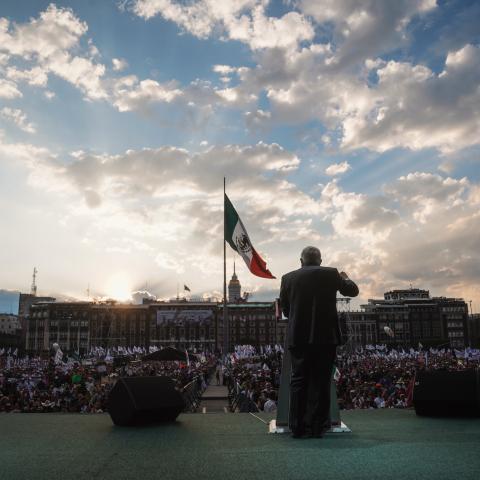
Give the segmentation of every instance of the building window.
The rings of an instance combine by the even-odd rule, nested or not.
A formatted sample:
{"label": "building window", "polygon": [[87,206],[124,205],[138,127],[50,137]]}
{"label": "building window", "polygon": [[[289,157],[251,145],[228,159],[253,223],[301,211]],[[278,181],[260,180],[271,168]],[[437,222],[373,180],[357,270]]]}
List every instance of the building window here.
{"label": "building window", "polygon": [[450,321],[447,323],[447,327],[450,328],[463,328],[463,322],[454,321]]}

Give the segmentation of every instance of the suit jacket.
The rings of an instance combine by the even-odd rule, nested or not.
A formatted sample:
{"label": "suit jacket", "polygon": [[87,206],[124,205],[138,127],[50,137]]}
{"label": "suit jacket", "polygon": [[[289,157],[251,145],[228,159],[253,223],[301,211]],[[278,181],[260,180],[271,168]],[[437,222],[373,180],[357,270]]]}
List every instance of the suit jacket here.
{"label": "suit jacket", "polygon": [[283,313],[288,319],[288,346],[293,347],[310,345],[329,344],[341,344],[341,334],[339,326],[336,305],[336,294],[338,290],[344,296],[356,297],[360,291],[353,281],[343,279],[336,268],[317,266],[305,266],[286,274],[281,278],[280,301]]}

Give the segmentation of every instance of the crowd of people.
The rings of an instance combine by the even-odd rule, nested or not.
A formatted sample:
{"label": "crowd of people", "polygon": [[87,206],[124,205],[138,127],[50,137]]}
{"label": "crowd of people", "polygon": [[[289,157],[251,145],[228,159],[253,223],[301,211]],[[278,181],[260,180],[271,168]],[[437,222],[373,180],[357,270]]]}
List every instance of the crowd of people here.
{"label": "crowd of people", "polygon": [[[280,345],[257,348],[247,345],[235,346],[235,351],[222,359],[212,354],[202,353],[193,361],[144,362],[140,351],[125,355],[112,357],[110,353],[100,351],[86,359],[69,359],[30,357],[21,358],[5,351],[0,353],[0,412],[66,412],[99,413],[106,411],[109,392],[119,376],[168,376],[174,380],[177,389],[181,390],[195,379],[200,389],[205,389],[210,378],[228,386],[233,411],[248,412],[264,411],[273,413],[277,406],[283,356],[283,349]],[[406,408],[411,406],[414,373],[424,369],[461,370],[480,366],[480,350],[466,349],[461,351],[448,349],[392,349],[380,344],[347,352],[340,349],[337,356],[335,378],[340,409]]]}
{"label": "crowd of people", "polygon": [[257,351],[253,346],[236,346],[234,353],[227,358],[227,368],[230,373],[228,386],[232,400],[232,410],[243,412],[254,412],[259,411],[272,412],[276,410],[280,383],[283,349],[277,345],[273,347],[267,346]]}
{"label": "crowd of people", "polygon": [[[412,406],[413,381],[415,372],[426,369],[443,370],[461,370],[478,367],[480,363],[480,350],[470,349],[460,350],[446,349],[389,349],[384,345],[372,345],[349,352],[343,352],[340,348],[337,356],[335,377],[339,407],[345,409],[405,408]],[[229,361],[232,377],[230,385],[236,399],[234,407],[240,411],[272,411],[278,396],[283,350],[279,347],[258,350],[251,346],[243,346],[230,356]]]}
{"label": "crowd of people", "polygon": [[106,411],[109,393],[119,376],[167,376],[173,379],[177,389],[181,390],[193,381],[197,382],[200,389],[205,389],[210,373],[216,362],[216,357],[207,354],[202,356],[201,361],[189,362],[144,362],[138,358],[132,357],[124,358],[118,357],[106,360],[100,357],[79,360],[57,361],[53,358],[0,356],[0,412],[55,412],[102,413]]}
{"label": "crowd of people", "polygon": [[480,351],[471,349],[461,351],[450,349],[438,350],[434,348],[426,349],[387,349],[383,344],[347,353],[342,353],[337,356],[337,367],[339,371],[339,377],[337,381],[337,392],[339,404],[341,409],[404,408],[412,406],[413,384],[415,373],[421,370],[461,370],[478,367],[480,362]]}

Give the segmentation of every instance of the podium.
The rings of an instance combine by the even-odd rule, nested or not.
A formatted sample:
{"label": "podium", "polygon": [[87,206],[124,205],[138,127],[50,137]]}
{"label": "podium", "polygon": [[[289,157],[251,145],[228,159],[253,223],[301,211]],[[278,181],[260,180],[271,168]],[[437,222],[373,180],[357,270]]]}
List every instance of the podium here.
{"label": "podium", "polygon": [[[277,408],[277,415],[276,419],[271,420],[269,424],[269,433],[290,433],[289,425],[289,415],[290,382],[291,370],[291,356],[287,347],[289,343],[285,342],[280,385]],[[347,433],[352,431],[341,421],[334,377],[335,367],[334,365],[331,375],[331,390],[330,413],[331,427],[327,433]]]}

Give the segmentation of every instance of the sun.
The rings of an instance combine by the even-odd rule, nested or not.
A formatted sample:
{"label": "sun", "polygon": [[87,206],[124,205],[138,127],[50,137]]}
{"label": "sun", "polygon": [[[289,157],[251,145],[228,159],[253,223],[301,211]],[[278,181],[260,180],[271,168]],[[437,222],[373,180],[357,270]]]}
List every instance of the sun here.
{"label": "sun", "polygon": [[123,272],[119,272],[109,277],[105,288],[107,296],[116,300],[123,301],[131,300],[132,289],[131,282],[128,276]]}

